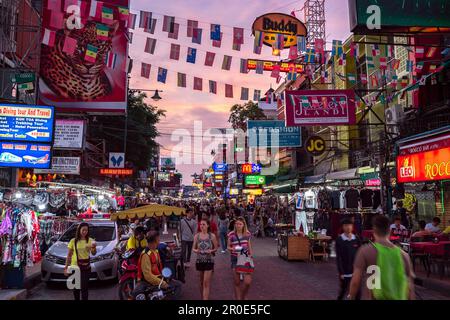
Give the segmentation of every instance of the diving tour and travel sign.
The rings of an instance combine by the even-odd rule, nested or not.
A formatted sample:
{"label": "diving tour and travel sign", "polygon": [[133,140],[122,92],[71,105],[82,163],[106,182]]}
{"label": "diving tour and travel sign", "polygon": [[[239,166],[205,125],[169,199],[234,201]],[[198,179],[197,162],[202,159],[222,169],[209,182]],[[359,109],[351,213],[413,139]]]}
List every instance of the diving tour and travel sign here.
{"label": "diving tour and travel sign", "polygon": [[262,41],[267,46],[273,47],[277,40],[278,35],[284,35],[284,48],[289,48],[297,45],[297,36],[302,36],[306,37],[307,33],[306,26],[294,16],[281,13],[269,13],[257,18],[253,24],[252,29],[254,36],[256,31],[264,33]]}
{"label": "diving tour and travel sign", "polygon": [[59,174],[76,175],[80,175],[80,171],[81,157],[53,157],[51,163],[51,169],[35,169],[34,172],[36,174]]}
{"label": "diving tour and travel sign", "polygon": [[399,146],[399,155],[397,158],[397,180],[399,183],[418,182],[433,181],[446,180],[450,179],[450,133],[422,141],[414,141],[406,145]]}
{"label": "diving tour and travel sign", "polygon": [[51,145],[45,145],[33,144],[25,142],[21,143],[17,142],[0,142],[0,167],[26,168],[49,169],[51,162]]}
{"label": "diving tour and travel sign", "polygon": [[267,121],[263,120],[260,121],[256,120],[248,120],[249,147],[301,147],[301,128],[298,126],[287,127],[284,121],[280,120],[271,120]]}
{"label": "diving tour and travel sign", "polygon": [[307,90],[303,91],[286,91],[286,126],[311,126],[334,125],[354,125],[356,122],[356,115],[355,94],[353,90]]}
{"label": "diving tour and travel sign", "polygon": [[50,106],[19,105],[5,104],[0,104],[0,140],[21,141],[25,141],[43,143],[50,143],[53,139],[54,115],[54,108]]}

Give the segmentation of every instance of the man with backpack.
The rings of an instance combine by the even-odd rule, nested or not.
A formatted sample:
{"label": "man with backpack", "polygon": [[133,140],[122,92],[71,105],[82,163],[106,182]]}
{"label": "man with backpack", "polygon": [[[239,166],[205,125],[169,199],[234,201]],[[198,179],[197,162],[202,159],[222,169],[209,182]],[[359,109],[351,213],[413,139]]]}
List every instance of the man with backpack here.
{"label": "man with backpack", "polygon": [[389,240],[390,234],[390,223],[388,218],[382,215],[377,215],[373,221],[373,225],[375,242],[362,246],[356,256],[353,269],[353,275],[350,287],[350,292],[347,299],[355,299],[361,286],[370,290],[370,298],[376,300],[414,300],[415,296],[414,289],[414,274],[409,256],[405,252],[395,245]]}
{"label": "man with backpack", "polygon": [[195,234],[197,226],[197,222],[193,218],[194,214],[191,208],[186,209],[186,216],[180,222],[180,235],[182,250],[182,257],[185,267],[189,267],[189,266]]}

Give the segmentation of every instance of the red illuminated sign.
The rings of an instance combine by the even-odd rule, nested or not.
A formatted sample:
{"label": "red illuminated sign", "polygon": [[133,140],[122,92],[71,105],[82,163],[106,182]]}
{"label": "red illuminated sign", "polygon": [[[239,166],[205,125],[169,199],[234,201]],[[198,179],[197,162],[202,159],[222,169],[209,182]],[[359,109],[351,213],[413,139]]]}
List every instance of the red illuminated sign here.
{"label": "red illuminated sign", "polygon": [[100,169],[100,174],[103,175],[121,175],[128,176],[133,175],[133,169],[114,169],[102,168],[104,169]]}
{"label": "red illuminated sign", "polygon": [[399,156],[397,159],[397,177],[399,183],[430,181],[436,181],[450,179],[450,147],[444,148],[430,151],[418,153]]}

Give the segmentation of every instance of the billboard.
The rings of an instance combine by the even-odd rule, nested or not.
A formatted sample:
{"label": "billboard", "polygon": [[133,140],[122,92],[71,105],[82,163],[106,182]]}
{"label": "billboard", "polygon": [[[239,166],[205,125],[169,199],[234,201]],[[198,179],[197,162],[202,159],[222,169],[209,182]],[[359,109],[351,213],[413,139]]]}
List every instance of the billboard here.
{"label": "billboard", "polygon": [[[285,122],[281,120],[259,121],[253,120],[249,120],[248,123],[249,147],[301,147],[302,143],[301,138],[301,128],[297,126],[286,127]],[[278,136],[278,145],[272,145],[272,138]]]}
{"label": "billboard", "polygon": [[36,174],[58,174],[79,175],[80,171],[81,157],[53,157],[51,164],[51,169],[35,169],[34,172]]}
{"label": "billboard", "polygon": [[356,115],[355,94],[353,90],[307,90],[303,91],[286,91],[286,126],[312,126],[335,125],[352,125],[356,123]]}
{"label": "billboard", "polygon": [[247,62],[247,66],[248,70],[256,70],[258,62],[263,62],[263,70],[266,71],[273,71],[274,67],[277,65],[281,66],[280,67],[280,72],[287,73],[291,72],[291,69],[294,68],[297,73],[303,73],[304,71],[304,66],[301,64],[295,63],[281,62],[264,60],[248,59]]}
{"label": "billboard", "polygon": [[248,175],[246,176],[245,177],[245,184],[248,185],[264,185],[266,182],[266,178],[265,176],[257,175]]}
{"label": "billboard", "polygon": [[[404,1],[380,0],[349,0],[349,11],[351,31],[358,34],[381,33],[396,33],[400,32],[415,33],[420,32],[433,33],[450,32],[450,6],[448,1],[434,1],[426,0]],[[377,28],[372,29],[368,27],[368,22],[373,21],[372,17],[379,13],[381,25]],[[374,11],[374,8],[379,8],[379,12]]]}
{"label": "billboard", "polygon": [[41,143],[51,143],[53,139],[54,115],[54,108],[49,106],[20,105],[6,104],[0,104],[0,140],[21,141],[25,141]]}
{"label": "billboard", "polygon": [[215,173],[225,173],[228,169],[228,165],[224,163],[213,163],[213,165],[212,167]]}
{"label": "billboard", "polygon": [[53,147],[56,149],[67,149],[78,150],[83,149],[84,141],[84,120],[67,120],[57,119],[55,122],[55,135]]}
{"label": "billboard", "polygon": [[109,153],[109,168],[124,168],[125,166],[125,153],[121,152],[123,153]]}
{"label": "billboard", "polygon": [[[66,112],[124,113],[126,109],[128,43],[127,34],[127,16],[119,12],[120,7],[129,7],[129,0],[113,0],[105,2],[87,0],[85,1],[72,1],[70,6],[44,6],[43,11],[41,57],[39,88],[39,99],[43,104],[56,106],[57,111]],[[49,4],[54,2],[47,1],[43,3]]]}
{"label": "billboard", "polygon": [[175,158],[165,157],[161,157],[160,160],[160,166],[161,170],[175,170],[176,166],[176,162]]}
{"label": "billboard", "polygon": [[26,168],[41,169],[49,169],[51,161],[51,145],[41,145],[24,142],[0,142],[0,167]]}
{"label": "billboard", "polygon": [[256,30],[263,33],[262,42],[268,46],[273,47],[277,40],[277,35],[280,34],[284,35],[284,48],[289,48],[297,45],[297,36],[302,36],[306,37],[307,33],[306,26],[294,16],[282,13],[268,13],[257,18],[253,24],[252,29],[254,35]]}

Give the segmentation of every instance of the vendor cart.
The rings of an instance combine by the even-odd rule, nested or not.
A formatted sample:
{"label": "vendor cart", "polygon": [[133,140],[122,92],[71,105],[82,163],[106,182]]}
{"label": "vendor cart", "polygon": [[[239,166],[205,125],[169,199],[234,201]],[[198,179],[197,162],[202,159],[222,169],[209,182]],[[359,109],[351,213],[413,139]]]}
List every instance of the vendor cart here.
{"label": "vendor cart", "polygon": [[[177,207],[169,206],[155,203],[115,213],[111,215],[110,219],[117,222],[118,225],[128,224],[132,221],[136,219],[158,218],[176,216],[180,216],[185,214],[185,209]],[[170,268],[175,276],[174,278],[180,281],[184,282],[184,266],[181,257],[181,245],[178,240],[178,237],[174,237],[174,239],[169,241],[163,241],[160,246],[165,248],[164,252],[161,252],[162,259],[165,261],[166,266]],[[121,238],[121,243],[120,248],[125,247],[125,242],[128,236],[124,235]]]}

